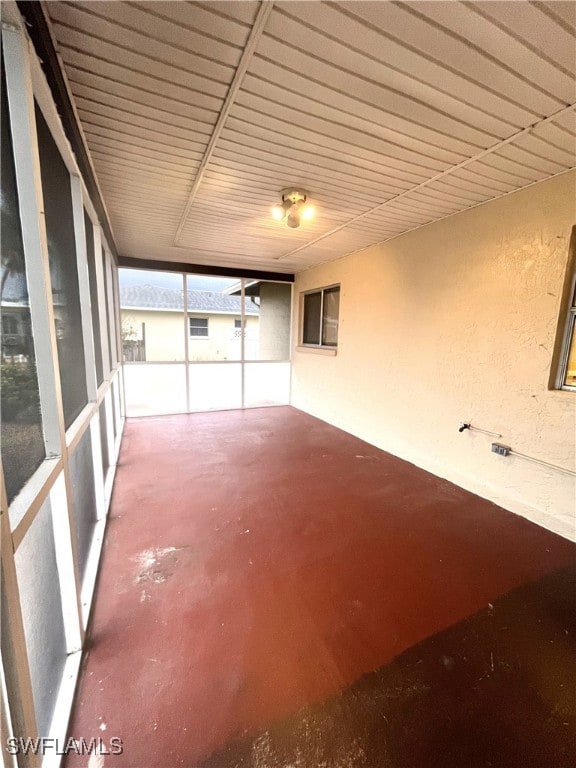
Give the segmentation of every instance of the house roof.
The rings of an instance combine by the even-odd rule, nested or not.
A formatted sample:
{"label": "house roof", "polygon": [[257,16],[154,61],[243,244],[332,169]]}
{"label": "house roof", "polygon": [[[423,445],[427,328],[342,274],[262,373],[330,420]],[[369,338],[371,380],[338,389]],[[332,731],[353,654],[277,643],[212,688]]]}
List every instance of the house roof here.
{"label": "house roof", "polygon": [[[121,287],[120,292],[120,304],[122,309],[126,309],[183,310],[183,295],[182,291],[149,285],[138,285]],[[199,291],[189,290],[188,295],[188,311],[240,315],[242,310],[241,298],[213,291]],[[248,300],[245,304],[245,313],[249,315],[259,315],[259,306]]]}
{"label": "house roof", "polygon": [[2,305],[7,303],[21,305],[29,305],[28,294],[25,272],[9,271],[5,278],[6,269],[2,266],[1,273],[1,279],[4,281],[2,295]]}

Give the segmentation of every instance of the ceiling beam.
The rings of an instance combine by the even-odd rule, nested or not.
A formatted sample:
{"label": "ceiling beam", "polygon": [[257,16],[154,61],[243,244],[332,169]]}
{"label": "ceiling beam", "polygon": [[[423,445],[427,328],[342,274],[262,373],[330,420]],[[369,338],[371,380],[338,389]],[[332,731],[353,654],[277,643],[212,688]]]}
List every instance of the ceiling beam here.
{"label": "ceiling beam", "polygon": [[294,274],[283,273],[234,267],[212,266],[204,264],[196,264],[119,256],[119,267],[146,270],[215,276],[256,279],[262,281],[268,281],[294,283]]}
{"label": "ceiling beam", "polygon": [[230,111],[241,88],[244,78],[273,7],[273,2],[262,0],[258,12],[239,63],[220,112],[219,116],[199,167],[196,173],[193,184],[184,207],[173,241],[173,246],[179,247],[179,241],[188,216],[208,165],[224,127]]}

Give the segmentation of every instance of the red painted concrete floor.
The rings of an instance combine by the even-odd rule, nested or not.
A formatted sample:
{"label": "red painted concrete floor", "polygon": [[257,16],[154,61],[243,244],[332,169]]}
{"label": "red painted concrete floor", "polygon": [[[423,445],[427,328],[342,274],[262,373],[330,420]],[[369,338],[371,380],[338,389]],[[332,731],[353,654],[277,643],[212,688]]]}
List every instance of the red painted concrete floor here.
{"label": "red painted concrete floor", "polygon": [[[368,762],[321,762],[311,756],[300,762],[213,760],[234,740],[249,738],[305,707],[318,706],[355,685],[364,675],[388,665],[414,646],[471,617],[514,589],[576,562],[576,546],[492,504],[292,408],[285,407],[133,420],[126,425],[107,533],[87,655],[80,680],[70,732],[74,737],[122,738],[124,754],[105,758],[105,766],[144,768],[211,765],[357,766]],[[429,763],[381,760],[376,766],[425,766]],[[66,767],[76,768],[86,761],[71,754]]]}

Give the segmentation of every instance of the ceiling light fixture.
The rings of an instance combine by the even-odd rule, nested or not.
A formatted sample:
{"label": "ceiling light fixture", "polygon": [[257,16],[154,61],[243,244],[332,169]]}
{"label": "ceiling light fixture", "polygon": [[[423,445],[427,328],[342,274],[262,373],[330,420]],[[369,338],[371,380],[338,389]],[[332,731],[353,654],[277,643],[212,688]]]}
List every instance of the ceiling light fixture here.
{"label": "ceiling light fixture", "polygon": [[292,228],[299,228],[301,221],[310,221],[314,216],[314,207],[307,202],[307,193],[300,189],[288,188],[281,191],[282,203],[275,205],[272,209],[272,217],[278,221],[285,221],[288,226]]}

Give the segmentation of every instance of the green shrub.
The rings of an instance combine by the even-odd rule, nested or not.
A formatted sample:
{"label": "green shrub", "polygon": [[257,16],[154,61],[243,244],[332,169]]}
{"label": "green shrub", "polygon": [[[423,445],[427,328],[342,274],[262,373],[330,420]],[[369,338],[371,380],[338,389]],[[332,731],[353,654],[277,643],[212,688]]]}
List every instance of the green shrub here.
{"label": "green shrub", "polygon": [[37,422],[40,407],[36,367],[34,362],[19,363],[11,362],[2,362],[0,368],[0,403],[2,420],[6,422]]}

